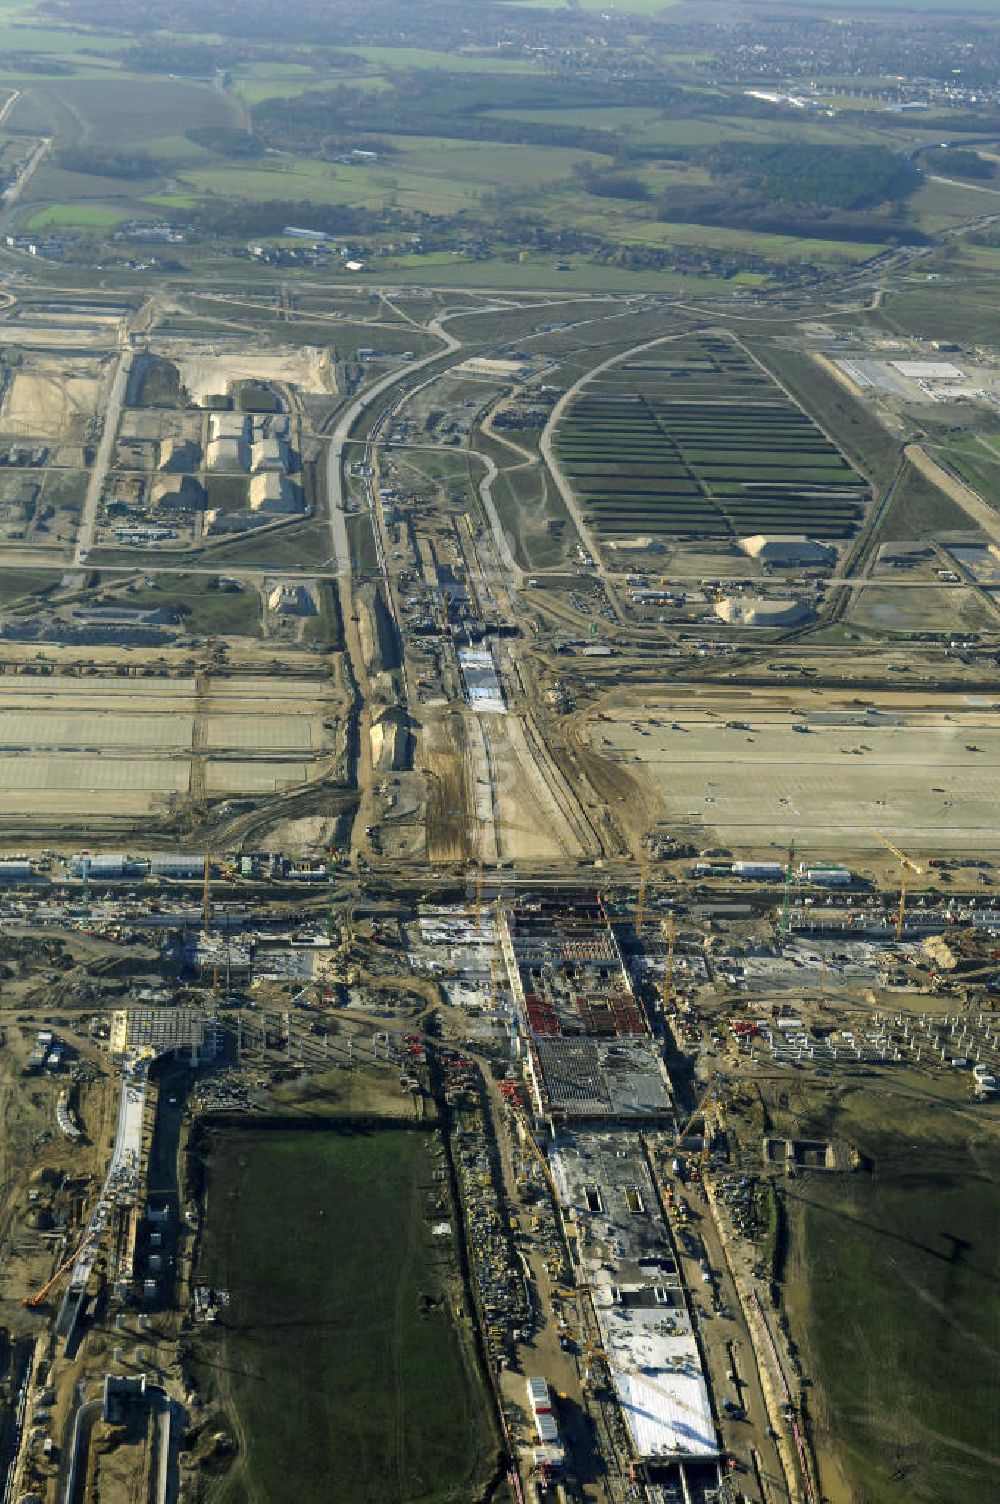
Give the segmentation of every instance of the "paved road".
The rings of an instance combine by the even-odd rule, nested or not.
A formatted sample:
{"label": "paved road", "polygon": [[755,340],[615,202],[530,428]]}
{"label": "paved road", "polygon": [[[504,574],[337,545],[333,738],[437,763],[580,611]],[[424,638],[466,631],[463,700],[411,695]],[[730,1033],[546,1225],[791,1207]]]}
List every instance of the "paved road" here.
{"label": "paved road", "polygon": [[0,125],[3,125],[16,101],[21,97],[21,90],[15,89],[5,101],[0,111]]}
{"label": "paved road", "polygon": [[125,349],[121,353],[106,407],[102,435],[90,476],[73,561],[76,566],[84,562],[92,546],[99,503],[117,434],[121,410],[124,402],[133,357],[131,349]]}
{"label": "paved road", "polygon": [[595,537],[580,511],[574,489],[565,476],[553,451],[553,438],[562,417],[574,399],[585,386],[606,370],[641,352],[668,341],[682,338],[681,333],[663,335],[616,353],[604,362],[587,371],[563,393],[553,408],[540,436],[540,450],[581,539],[594,562],[620,622],[622,613],[618,607],[611,574],[604,564],[601,550]]}
{"label": "paved road", "polygon": [[16,179],[3,191],[2,198],[4,212],[0,221],[0,226],[6,229],[10,216],[9,212],[19,199],[25,187],[47,153],[52,143],[51,138],[43,138],[36,146]]}
{"label": "paved road", "polygon": [[960,181],[937,175],[930,175],[929,181],[943,185],[996,196],[1000,195],[1000,189],[990,187],[966,181]]}
{"label": "paved road", "polygon": [[443,328],[440,319],[434,319],[425,327],[442,340],[444,347],[389,373],[369,387],[344,410],[331,436],[327,460],[327,488],[332,556],[336,564],[336,574],[349,581],[351,573],[350,553],[343,502],[343,475],[344,449],[353,426],[360,415],[379,395],[404,379],[411,373],[441,358],[443,354],[459,349],[462,343]]}

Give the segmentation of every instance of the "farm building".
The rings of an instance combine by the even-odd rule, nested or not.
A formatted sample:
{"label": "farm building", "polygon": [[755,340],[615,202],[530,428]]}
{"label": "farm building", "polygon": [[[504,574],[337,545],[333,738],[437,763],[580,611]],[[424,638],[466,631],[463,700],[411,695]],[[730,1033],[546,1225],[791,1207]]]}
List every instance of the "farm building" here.
{"label": "farm building", "polygon": [[286,444],[279,437],[268,437],[260,439],[252,445],[252,469],[253,473],[270,472],[283,472],[287,467],[288,456]]}
{"label": "farm building", "polygon": [[247,469],[249,459],[248,448],[244,439],[226,435],[212,439],[208,446],[206,457],[208,468],[213,471],[226,471],[233,472]]}
{"label": "farm building", "polygon": [[303,511],[303,500],[299,487],[284,474],[270,471],[252,476],[250,483],[250,506],[253,511],[277,514],[293,514]]}
{"label": "farm building", "polygon": [[195,470],[198,466],[200,458],[200,446],[193,441],[169,437],[162,440],[159,451],[158,468],[162,473],[187,473]]}
{"label": "farm building", "polygon": [[247,420],[244,415],[232,413],[213,413],[209,419],[209,437],[212,441],[222,439],[234,439],[238,441],[244,441],[247,437]]}
{"label": "farm building", "polygon": [[179,514],[189,514],[199,509],[205,500],[202,485],[191,475],[170,475],[157,478],[152,485],[151,501],[158,511]]}
{"label": "farm building", "polygon": [[775,536],[756,534],[738,539],[740,548],[746,555],[772,567],[821,566],[832,564],[837,556],[833,547],[803,535]]}
{"label": "farm building", "polygon": [[753,627],[768,627],[794,625],[810,619],[815,613],[805,602],[789,598],[772,598],[757,596],[739,597],[724,597],[715,606],[716,615],[726,624]]}
{"label": "farm building", "polygon": [[300,583],[281,583],[274,586],[268,597],[268,605],[271,611],[285,615],[315,615],[316,607],[312,592],[308,586]]}

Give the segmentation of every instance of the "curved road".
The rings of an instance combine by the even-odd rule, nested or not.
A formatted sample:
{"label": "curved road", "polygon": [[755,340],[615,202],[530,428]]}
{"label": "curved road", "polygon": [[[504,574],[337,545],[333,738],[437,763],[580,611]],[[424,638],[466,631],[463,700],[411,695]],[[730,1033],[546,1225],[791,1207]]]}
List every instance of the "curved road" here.
{"label": "curved road", "polygon": [[372,401],[412,372],[440,359],[442,355],[460,349],[462,343],[442,327],[441,316],[429,322],[426,328],[442,340],[445,347],[389,373],[364,391],[344,410],[330,438],[327,463],[327,489],[332,553],[338,576],[349,581],[351,574],[350,554],[343,503],[342,471],[345,447],[354,423]]}
{"label": "curved road", "polygon": [[581,390],[604,371],[637,354],[666,342],[679,339],[691,332],[686,330],[677,333],[664,335],[618,352],[600,364],[588,370],[564,392],[554,406],[540,436],[540,451],[580,537],[594,562],[607,594],[620,620],[621,612],[616,599],[612,582],[597,541],[581,512],[573,489],[564,474],[554,454],[552,443],[554,432],[565,411]]}

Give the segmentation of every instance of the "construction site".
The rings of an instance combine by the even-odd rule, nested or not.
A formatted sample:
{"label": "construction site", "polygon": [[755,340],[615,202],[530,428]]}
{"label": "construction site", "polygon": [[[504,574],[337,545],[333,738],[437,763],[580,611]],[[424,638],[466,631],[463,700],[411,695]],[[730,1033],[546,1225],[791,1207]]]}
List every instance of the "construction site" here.
{"label": "construction site", "polygon": [[[988,1492],[989,1425],[960,1340],[994,1299],[984,1249],[996,1210],[1000,1036],[997,1012],[995,538],[972,495],[928,544],[912,445],[883,473],[894,422],[963,386],[946,370],[898,369],[929,355],[920,341],[877,353],[860,397],[835,348],[792,310],[779,338],[753,316],[630,295],[312,292],[307,299],[241,280],[195,298],[180,288],[75,297],[27,289],[0,313],[0,806],[6,845],[0,855],[0,1496],[7,1504],[311,1499],[334,1476],[342,1503],[852,1504],[911,1496],[963,1504]],[[711,453],[717,385],[782,440],[764,455],[750,420]],[[959,1314],[914,1346],[913,1305]],[[956,353],[954,369],[986,386],[988,362]],[[675,483],[705,516],[668,504]],[[856,1405],[860,1369],[876,1403]]]}

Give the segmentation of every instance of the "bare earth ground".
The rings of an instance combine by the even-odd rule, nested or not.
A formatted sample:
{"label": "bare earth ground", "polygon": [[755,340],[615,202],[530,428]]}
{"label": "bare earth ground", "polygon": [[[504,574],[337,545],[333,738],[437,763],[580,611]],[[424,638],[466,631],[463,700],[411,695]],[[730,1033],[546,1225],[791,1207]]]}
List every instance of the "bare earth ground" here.
{"label": "bare earth ground", "polygon": [[721,842],[736,851],[771,855],[794,838],[805,855],[878,851],[876,831],[918,851],[993,851],[1000,848],[995,812],[1000,790],[1000,715],[987,697],[936,697],[930,705],[919,696],[882,695],[874,717],[847,695],[832,693],[799,698],[804,715],[792,716],[789,697],[741,689],[738,700],[706,694],[681,698],[647,692],[648,712],[611,708],[609,720],[590,727],[591,746],[609,765],[622,767],[659,798],[666,819],[701,843]]}
{"label": "bare earth ground", "polygon": [[328,770],[336,743],[338,702],[329,679],[255,677],[114,679],[60,675],[40,677],[7,674],[0,679],[0,813],[72,820],[83,811],[88,820],[126,816],[163,808],[168,797],[201,791],[210,795],[272,794],[322,775]]}

